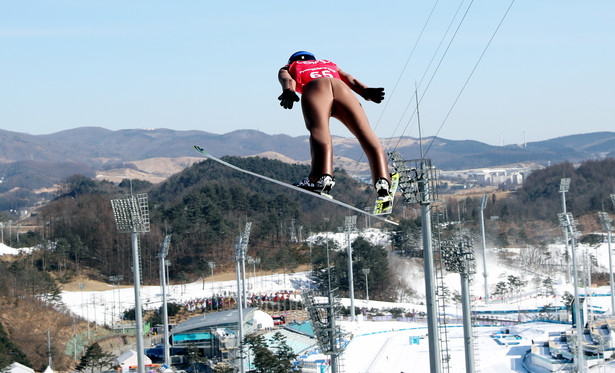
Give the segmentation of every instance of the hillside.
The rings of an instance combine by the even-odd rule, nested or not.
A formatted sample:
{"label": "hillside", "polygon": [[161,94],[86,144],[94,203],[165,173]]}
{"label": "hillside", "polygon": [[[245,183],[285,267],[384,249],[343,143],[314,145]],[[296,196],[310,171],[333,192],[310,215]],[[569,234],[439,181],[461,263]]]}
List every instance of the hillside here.
{"label": "hillside", "polygon": [[[86,176],[118,182],[125,178],[139,179],[159,183],[198,160],[192,149],[193,144],[203,145],[213,155],[249,156],[258,155],[291,163],[307,164],[310,158],[308,136],[271,135],[252,130],[242,130],[220,135],[201,131],[178,131],[166,129],[143,130],[139,129],[112,131],[96,127],[83,127],[46,135],[31,135],[0,130],[0,211],[17,210],[46,202],[56,195],[58,187],[67,177],[77,173]],[[562,137],[544,141],[529,143],[525,146],[493,146],[470,140],[460,141],[429,137],[423,139],[423,146],[435,166],[443,170],[453,170],[492,167],[516,163],[548,165],[566,161],[576,163],[591,159],[602,159],[615,155],[615,134],[611,131]],[[369,169],[360,146],[354,138],[334,137],[334,167],[344,168],[353,177],[368,177]],[[409,137],[380,139],[387,150],[397,150],[407,159],[419,159],[419,140]]]}

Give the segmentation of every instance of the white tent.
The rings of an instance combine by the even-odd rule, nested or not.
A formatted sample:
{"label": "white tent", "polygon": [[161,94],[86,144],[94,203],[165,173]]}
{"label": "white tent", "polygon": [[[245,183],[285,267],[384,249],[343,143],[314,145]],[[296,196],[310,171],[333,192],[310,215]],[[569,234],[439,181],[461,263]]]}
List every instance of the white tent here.
{"label": "white tent", "polygon": [[10,365],[2,369],[2,373],[34,373],[36,372],[32,369],[17,362],[15,362]]}
{"label": "white tent", "polygon": [[274,325],[272,317],[268,314],[260,310],[256,310],[254,313],[254,321],[257,326],[257,330],[267,330],[271,329],[275,326]]}
{"label": "white tent", "polygon": [[44,372],[42,373],[54,373],[53,369],[49,366],[44,370]]}
{"label": "white tent", "polygon": [[[131,366],[138,366],[138,359],[137,352],[133,350],[128,350],[117,357],[117,362],[122,368],[126,367],[127,368]],[[144,362],[145,365],[152,364],[152,362],[150,358],[146,356],[143,356]]]}

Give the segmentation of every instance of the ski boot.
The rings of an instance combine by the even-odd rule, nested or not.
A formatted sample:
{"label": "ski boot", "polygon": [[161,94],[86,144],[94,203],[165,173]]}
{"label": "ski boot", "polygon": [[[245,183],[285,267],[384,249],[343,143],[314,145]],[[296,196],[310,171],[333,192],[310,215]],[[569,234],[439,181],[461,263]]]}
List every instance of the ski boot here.
{"label": "ski boot", "polygon": [[333,198],[330,194],[330,190],[335,184],[334,177],[328,174],[324,174],[319,178],[317,182],[312,182],[309,178],[305,178],[298,183],[293,184],[293,185],[310,191],[332,199]]}

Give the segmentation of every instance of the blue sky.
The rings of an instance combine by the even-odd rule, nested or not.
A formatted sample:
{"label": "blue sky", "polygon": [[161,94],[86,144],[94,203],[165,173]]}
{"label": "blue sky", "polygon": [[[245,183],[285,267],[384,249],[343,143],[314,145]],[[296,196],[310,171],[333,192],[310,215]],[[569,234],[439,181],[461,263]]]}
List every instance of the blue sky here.
{"label": "blue sky", "polygon": [[[470,139],[498,145],[536,141],[577,133],[615,130],[615,1],[515,1],[488,48],[480,59],[511,1],[318,1],[300,2],[254,1],[70,1],[0,0],[0,108],[2,129],[33,134],[45,134],[82,126],[99,126],[113,130],[135,128],[167,128],[225,133],[238,129],[256,129],[270,134],[307,135],[299,106],[290,111],[281,109],[276,98],[281,92],[276,72],[296,50],[311,50],[317,57],[330,59],[368,85],[386,87],[387,99],[381,104],[363,103],[373,128],[380,137],[405,135],[419,137],[413,92],[418,89],[422,134],[459,140]],[[333,135],[352,136],[339,122],[331,120]]]}

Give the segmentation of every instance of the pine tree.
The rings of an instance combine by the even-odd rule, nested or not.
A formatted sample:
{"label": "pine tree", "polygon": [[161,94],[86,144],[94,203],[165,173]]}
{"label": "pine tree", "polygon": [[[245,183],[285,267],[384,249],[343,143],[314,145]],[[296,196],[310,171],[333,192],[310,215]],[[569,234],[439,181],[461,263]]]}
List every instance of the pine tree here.
{"label": "pine tree", "polygon": [[95,342],[87,348],[86,353],[82,357],[78,366],[77,365],[77,370],[81,371],[98,372],[100,373],[104,367],[112,367],[114,364],[114,355],[110,353],[104,352],[102,348],[99,344]]}
{"label": "pine tree", "polygon": [[253,355],[254,372],[261,373],[287,373],[291,370],[293,363],[297,356],[293,351],[291,347],[286,343],[285,338],[281,333],[276,332],[269,343],[260,335],[246,337],[246,343],[249,345]]}
{"label": "pine tree", "polygon": [[30,361],[25,353],[21,351],[19,347],[12,342],[4,329],[3,325],[0,322],[0,367],[5,367],[9,365],[14,362],[18,362],[26,366],[30,366]]}

